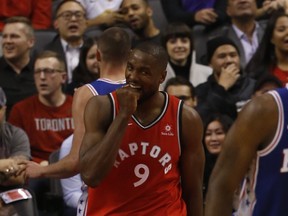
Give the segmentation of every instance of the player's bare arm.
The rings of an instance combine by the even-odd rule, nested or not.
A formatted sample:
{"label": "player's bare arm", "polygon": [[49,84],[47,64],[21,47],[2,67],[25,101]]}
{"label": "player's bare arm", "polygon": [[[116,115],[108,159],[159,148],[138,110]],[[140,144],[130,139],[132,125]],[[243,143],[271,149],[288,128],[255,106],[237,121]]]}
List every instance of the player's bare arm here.
{"label": "player's bare arm", "polygon": [[46,177],[61,178],[65,178],[70,177],[78,173],[79,150],[85,130],[83,119],[84,119],[84,110],[87,103],[89,99],[93,96],[88,87],[84,86],[78,88],[73,97],[72,112],[73,119],[75,128],[74,133],[73,141],[71,149],[68,155],[56,163],[51,164],[48,166],[41,166],[37,163],[30,161],[26,170],[27,174],[30,178]]}
{"label": "player's bare arm", "polygon": [[129,86],[121,89],[117,90],[117,99],[119,100],[120,108],[119,114],[118,114],[113,121],[112,112],[112,106],[108,96],[96,96],[89,101],[86,107],[84,118],[85,126],[86,130],[80,150],[80,172],[83,180],[88,186],[94,187],[98,185],[111,169],[115,161],[121,142],[121,140],[125,132],[129,120],[131,116],[136,110],[137,106],[138,95]]}
{"label": "player's bare arm", "polygon": [[182,115],[182,123],[181,146],[181,161],[180,163],[181,179],[183,198],[186,203],[187,211],[187,215],[191,215],[195,216],[199,215],[203,215],[203,207],[202,188],[204,168],[205,159],[204,155],[203,144],[202,146],[203,127],[202,122],[198,114],[195,110],[188,106],[184,105]]}
{"label": "player's bare arm", "polygon": [[277,123],[278,110],[276,109],[276,105],[271,95],[267,94],[256,98],[246,105],[229,131],[224,142],[222,151],[218,159],[210,179],[206,203],[205,216],[220,216],[231,215],[232,209],[232,201],[234,192],[240,184],[258,150],[265,148],[267,144],[271,141],[275,133],[275,130]]}

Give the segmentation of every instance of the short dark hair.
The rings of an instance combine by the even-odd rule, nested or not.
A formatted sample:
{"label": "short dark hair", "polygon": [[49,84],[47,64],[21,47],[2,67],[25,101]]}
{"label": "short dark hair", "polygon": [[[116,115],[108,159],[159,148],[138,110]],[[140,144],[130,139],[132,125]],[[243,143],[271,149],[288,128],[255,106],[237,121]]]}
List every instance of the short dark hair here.
{"label": "short dark hair", "polygon": [[55,12],[54,16],[56,17],[58,16],[56,16],[61,7],[68,2],[74,2],[81,6],[81,7],[86,15],[86,9],[84,7],[79,1],[75,0],[62,0],[57,6],[55,10]]}
{"label": "short dark hair", "polygon": [[263,86],[264,85],[268,83],[272,83],[276,85],[279,88],[283,87],[283,83],[275,76],[273,74],[267,73],[263,75],[256,81],[253,91],[254,93],[262,88]]}
{"label": "short dark hair", "polygon": [[[189,26],[188,26],[184,23],[178,22],[174,22],[168,24],[162,34],[161,43],[162,41],[162,46],[166,48],[167,41],[172,38],[178,38],[178,37],[182,38],[186,37],[190,39],[191,45],[192,46],[193,46],[192,30],[191,30]],[[194,47],[190,47],[192,48]]]}
{"label": "short dark hair", "polygon": [[[149,5],[149,4],[148,0],[142,0],[148,7]],[[120,9],[122,8],[124,0],[122,0],[120,5]],[[120,12],[121,12],[122,11],[120,11]]]}
{"label": "short dark hair", "polygon": [[39,59],[43,59],[53,57],[51,58],[55,58],[59,61],[61,69],[60,67],[60,69],[64,71],[62,72],[66,72],[66,66],[65,62],[59,53],[53,51],[47,50],[45,50],[41,52],[36,56],[35,62]]}
{"label": "short dark hair", "polygon": [[145,42],[138,44],[134,49],[134,50],[138,50],[148,54],[152,56],[157,59],[157,65],[160,69],[161,70],[166,70],[168,62],[168,55],[165,49],[161,46],[155,43],[149,42]]}
{"label": "short dark hair", "polygon": [[106,29],[100,36],[98,40],[98,48],[100,52],[102,55],[101,57],[106,61],[122,62],[127,61],[131,47],[131,41],[129,35],[123,28],[117,27],[113,27]]}
{"label": "short dark hair", "polygon": [[34,31],[31,20],[29,18],[22,16],[15,16],[7,18],[4,22],[5,25],[10,24],[16,23],[20,23],[24,24],[27,28],[28,32],[27,30],[27,35],[31,37],[34,37]]}
{"label": "short dark hair", "polygon": [[204,123],[204,133],[205,133],[209,124],[214,121],[219,121],[222,126],[225,133],[227,133],[230,128],[232,125],[234,121],[232,118],[227,115],[219,113],[211,113],[210,115],[205,118]]}
{"label": "short dark hair", "polygon": [[165,85],[164,90],[165,91],[167,92],[168,87],[171,86],[175,86],[184,85],[189,87],[191,96],[193,98],[195,98],[196,94],[195,96],[195,88],[192,83],[188,80],[180,76],[175,76],[177,77],[173,77],[168,80]]}

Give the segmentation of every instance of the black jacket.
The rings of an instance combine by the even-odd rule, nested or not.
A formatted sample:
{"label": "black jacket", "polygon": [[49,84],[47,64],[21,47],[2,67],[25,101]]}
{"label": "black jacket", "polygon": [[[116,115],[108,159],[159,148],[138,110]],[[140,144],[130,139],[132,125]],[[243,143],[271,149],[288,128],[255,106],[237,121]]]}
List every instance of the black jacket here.
{"label": "black jacket", "polygon": [[234,119],[237,117],[237,110],[242,103],[250,99],[253,92],[253,89],[256,81],[246,76],[241,76],[235,84],[227,91],[221,86],[217,82],[213,74],[209,76],[207,81],[197,86],[195,92],[197,97],[198,103],[196,109],[199,113],[203,120],[206,118],[204,117],[213,112],[216,113],[220,113],[228,115]]}

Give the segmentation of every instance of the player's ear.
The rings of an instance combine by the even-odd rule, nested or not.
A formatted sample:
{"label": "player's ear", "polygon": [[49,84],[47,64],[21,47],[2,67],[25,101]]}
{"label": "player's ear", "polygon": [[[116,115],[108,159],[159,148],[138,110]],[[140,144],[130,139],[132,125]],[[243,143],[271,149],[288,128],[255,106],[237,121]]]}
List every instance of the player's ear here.
{"label": "player's ear", "polygon": [[164,82],[166,78],[167,72],[166,70],[163,70],[161,74],[160,80],[160,84]]}
{"label": "player's ear", "polygon": [[101,54],[99,50],[100,49],[97,49],[96,54],[96,58],[98,62],[102,62],[101,61],[102,57],[101,59]]}

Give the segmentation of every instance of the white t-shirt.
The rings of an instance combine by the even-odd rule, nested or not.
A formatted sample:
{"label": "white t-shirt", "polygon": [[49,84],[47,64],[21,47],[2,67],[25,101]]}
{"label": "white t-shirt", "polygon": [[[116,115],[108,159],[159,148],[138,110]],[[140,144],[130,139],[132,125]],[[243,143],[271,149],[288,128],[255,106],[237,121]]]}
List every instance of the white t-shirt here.
{"label": "white t-shirt", "polygon": [[115,11],[119,9],[122,2],[122,0],[76,0],[81,3],[86,10],[86,13],[87,19],[91,19],[96,17],[103,13],[106,10],[110,10]]}

